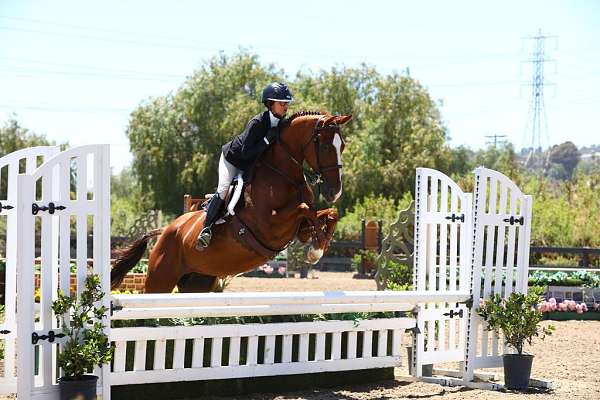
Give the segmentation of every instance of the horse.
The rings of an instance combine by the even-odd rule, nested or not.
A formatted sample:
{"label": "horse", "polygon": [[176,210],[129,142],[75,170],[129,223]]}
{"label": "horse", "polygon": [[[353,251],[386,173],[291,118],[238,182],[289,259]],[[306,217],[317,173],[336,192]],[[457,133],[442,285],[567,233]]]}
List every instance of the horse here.
{"label": "horse", "polygon": [[196,240],[205,220],[205,210],[184,213],[165,227],[148,232],[129,246],[118,250],[111,271],[111,288],[117,289],[127,273],[138,263],[145,251],[150,239],[159,237],[150,253],[144,292],[149,293],[171,293],[176,286],[179,292],[209,292],[218,288],[219,279],[249,271],[263,264],[289,245],[296,238],[304,243],[312,240],[305,258],[314,265],[327,250],[338,220],[338,212],[333,208],[316,210],[314,194],[306,179],[303,166],[306,162],[316,177],[315,182],[324,198],[333,204],[342,194],[342,155],[345,145],[340,128],[352,119],[352,115],[332,115],[320,112],[303,111],[294,114],[285,121],[278,139],[259,158],[255,164],[232,215],[227,215],[224,222],[213,226],[213,237],[209,246],[201,251],[195,248]]}

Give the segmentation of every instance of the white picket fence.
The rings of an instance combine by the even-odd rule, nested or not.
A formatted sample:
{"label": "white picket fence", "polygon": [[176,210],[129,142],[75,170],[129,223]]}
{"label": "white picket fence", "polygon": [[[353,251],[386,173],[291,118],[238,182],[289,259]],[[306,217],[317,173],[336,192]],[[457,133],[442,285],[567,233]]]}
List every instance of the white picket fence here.
{"label": "white picket fence", "polygon": [[[526,290],[531,212],[531,198],[522,194],[510,180],[497,172],[482,168],[475,170],[474,194],[465,193],[449,178],[438,171],[422,168],[417,170],[416,188],[414,292],[342,292],[126,295],[105,296],[104,305],[112,302],[114,313],[105,321],[162,318],[312,314],[377,311],[412,311],[416,316],[358,321],[320,321],[279,323],[115,328],[106,330],[116,347],[114,365],[95,372],[100,376],[99,391],[104,399],[110,399],[110,386],[120,385],[292,374],[399,366],[403,332],[410,328],[413,333],[413,373],[415,378],[435,382],[483,387],[472,380],[477,368],[501,366],[500,356],[505,350],[500,339],[484,332],[475,311],[481,297]],[[88,271],[87,258],[93,257],[93,271],[101,274],[105,291],[109,291],[110,217],[108,146],[97,145],[71,149],[59,154],[35,170],[18,177],[15,214],[17,251],[11,254],[13,264],[19,267],[18,325],[18,343],[19,399],[57,399],[55,361],[56,353],[65,339],[51,337],[50,331],[58,332],[50,306],[58,286],[66,290],[69,260],[70,229],[77,231],[76,274],[79,289]],[[457,375],[465,378],[422,377],[422,365],[459,362]],[[41,302],[38,322],[32,300],[35,257],[41,258]],[[86,237],[88,230],[93,232],[93,255],[87,255]],[[41,236],[41,254],[35,254],[34,236],[36,232]],[[13,309],[7,309],[7,321],[16,321]],[[501,276],[504,267],[507,271],[504,289]],[[2,384],[0,391],[11,390]]]}

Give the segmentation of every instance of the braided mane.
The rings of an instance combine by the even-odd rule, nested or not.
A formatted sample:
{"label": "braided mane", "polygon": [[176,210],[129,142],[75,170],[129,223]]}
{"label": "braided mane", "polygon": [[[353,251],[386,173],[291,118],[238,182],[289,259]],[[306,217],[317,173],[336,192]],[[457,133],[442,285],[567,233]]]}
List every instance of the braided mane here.
{"label": "braided mane", "polygon": [[317,111],[308,111],[304,110],[295,113],[290,117],[288,118],[287,122],[290,123],[296,118],[299,117],[313,115],[326,115],[326,113],[325,112]]}

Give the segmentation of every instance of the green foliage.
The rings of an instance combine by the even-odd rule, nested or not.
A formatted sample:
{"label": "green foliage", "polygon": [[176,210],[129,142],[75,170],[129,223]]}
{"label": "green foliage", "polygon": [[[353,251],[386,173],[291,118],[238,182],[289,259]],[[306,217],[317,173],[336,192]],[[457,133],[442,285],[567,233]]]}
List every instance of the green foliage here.
{"label": "green foliage", "polygon": [[523,192],[532,194],[534,198],[533,205],[532,244],[540,246],[596,247],[600,247],[600,192],[599,188],[600,174],[576,174],[572,181],[560,182],[553,182],[548,178],[533,176],[527,176],[522,185]]}
{"label": "green foliage", "polygon": [[[265,83],[284,77],[273,65],[265,66],[260,63],[257,56],[242,51],[232,56],[220,55],[209,60],[185,82],[183,86],[173,95],[152,99],[140,105],[132,114],[127,132],[134,155],[133,167],[144,191],[151,196],[154,205],[166,211],[178,211],[183,193],[206,193],[212,191],[217,179],[217,166],[221,146],[241,131],[249,119],[264,108],[259,102],[260,92]],[[290,113],[304,109],[318,109],[334,113],[352,113],[355,120],[344,129],[347,146],[344,158],[347,189],[340,205],[342,211],[367,195],[380,194],[387,198],[412,189],[415,166],[444,167],[451,150],[445,145],[446,134],[437,105],[422,86],[414,79],[396,74],[382,75],[372,68],[364,66],[357,68],[336,68],[315,73],[300,73],[289,83],[295,94],[296,101]]]}
{"label": "green foliage", "polygon": [[389,274],[388,279],[386,282],[387,288],[391,290],[401,291],[412,290],[413,274],[412,266],[400,263],[391,259],[387,259],[381,263],[384,265],[378,265],[378,268],[386,268]]}
{"label": "green foliage", "polygon": [[325,314],[274,315],[272,316],[253,316],[231,317],[209,317],[187,318],[152,319],[145,320],[113,321],[113,327],[157,326],[183,326],[206,325],[245,324],[252,324],[259,323],[263,324],[274,323],[299,322],[308,322],[332,320],[346,320],[357,321],[380,318],[394,318],[394,312],[351,312],[347,313]]}
{"label": "green foliage", "polygon": [[569,180],[572,178],[575,169],[581,158],[581,154],[575,145],[572,142],[568,141],[558,145],[554,145],[549,150],[549,161],[559,167],[555,170],[554,177],[558,179]]}
{"label": "green foliage", "polygon": [[36,134],[21,126],[15,117],[11,117],[0,129],[0,157],[18,150],[29,147],[54,145],[55,143],[46,139],[45,135]]}
{"label": "green foliage", "polygon": [[581,270],[570,272],[558,271],[560,272],[541,271],[537,271],[530,273],[529,280],[529,285],[536,286],[572,286],[595,287],[600,287],[600,274]]}
{"label": "green foliage", "polygon": [[359,271],[360,267],[363,263],[374,266],[378,253],[372,250],[359,250],[353,255],[351,263],[352,267],[357,271]]}
{"label": "green foliage", "polygon": [[119,175],[113,175],[111,179],[111,228],[113,236],[126,236],[131,227],[139,217],[146,214],[151,207],[152,201],[148,195],[142,191],[141,185],[134,172],[131,168],[124,168]]}
{"label": "green foliage", "polygon": [[552,326],[546,327],[542,327],[538,324],[543,320],[543,315],[537,308],[542,299],[540,295],[542,291],[537,288],[532,288],[529,294],[515,293],[511,293],[507,300],[502,298],[500,294],[493,295],[493,297],[482,302],[478,310],[478,314],[487,324],[486,329],[498,333],[502,333],[507,344],[517,350],[518,354],[522,354],[525,342],[531,345],[533,337],[537,337],[541,335],[542,340],[547,335],[551,334],[553,330]]}
{"label": "green foliage", "polygon": [[241,132],[250,118],[265,108],[259,103],[262,87],[269,82],[282,79],[272,66],[265,67],[258,62],[258,57],[242,51],[230,57],[222,54],[209,60],[197,71],[192,74],[178,91],[172,95],[151,99],[143,103],[132,113],[127,132],[133,154],[133,168],[140,182],[142,191],[150,196],[153,207],[172,213],[180,213],[184,193],[202,194],[212,192],[217,183],[218,161],[222,145]]}
{"label": "green foliage", "polygon": [[108,336],[104,332],[104,326],[101,320],[106,317],[107,310],[105,306],[95,306],[105,296],[101,289],[100,276],[93,274],[86,277],[85,288],[81,293],[79,299],[73,298],[64,294],[60,289],[57,298],[52,305],[53,312],[59,317],[63,332],[68,338],[61,352],[58,356],[58,366],[63,369],[66,378],[77,378],[92,370],[95,365],[101,366],[111,361],[114,350],[110,344]]}
{"label": "green foliage", "polygon": [[348,212],[341,218],[336,227],[335,238],[341,240],[359,240],[360,236],[362,220],[383,220],[383,231],[385,232],[389,229],[389,225],[397,219],[400,211],[407,208],[412,198],[411,194],[407,191],[401,199],[391,197],[387,198],[381,195],[375,196],[373,195],[367,196],[359,200],[353,205],[352,210]]}

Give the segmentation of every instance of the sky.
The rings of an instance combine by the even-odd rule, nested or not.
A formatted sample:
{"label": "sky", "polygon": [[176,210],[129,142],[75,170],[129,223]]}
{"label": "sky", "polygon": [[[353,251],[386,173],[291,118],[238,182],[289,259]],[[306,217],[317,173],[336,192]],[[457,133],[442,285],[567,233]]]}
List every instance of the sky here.
{"label": "sky", "polygon": [[490,135],[503,135],[518,149],[531,144],[530,123],[533,37],[541,31],[547,37],[544,42],[544,121],[541,140],[543,148],[569,140],[580,147],[600,143],[600,1],[427,1],[301,1],[297,2],[154,0],[52,1],[0,0],[0,126],[13,117],[24,127],[59,143],[67,142],[72,146],[96,143],[111,144],[111,164],[116,174],[132,161],[126,131],[130,112],[147,99],[176,92],[186,79],[208,59],[220,53],[233,54],[243,48],[258,55],[261,63],[277,65],[291,80],[298,71],[313,72],[337,66],[353,67],[365,63],[384,73],[408,73],[420,82],[439,104],[443,122],[447,128],[451,146],[466,145],[475,150],[486,146]]}

